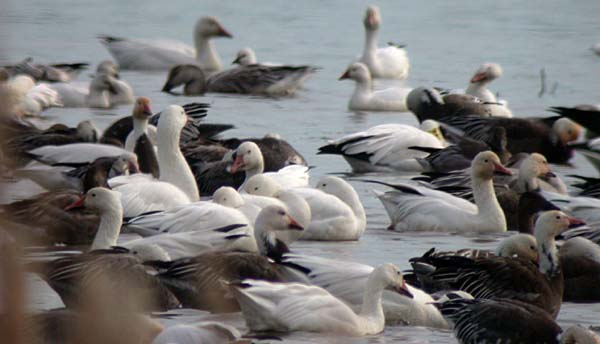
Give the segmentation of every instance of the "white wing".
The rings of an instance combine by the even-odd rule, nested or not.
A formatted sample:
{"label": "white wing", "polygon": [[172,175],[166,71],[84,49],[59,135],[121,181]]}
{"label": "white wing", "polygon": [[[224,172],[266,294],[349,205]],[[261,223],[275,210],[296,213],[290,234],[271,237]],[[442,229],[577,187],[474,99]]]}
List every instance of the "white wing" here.
{"label": "white wing", "polygon": [[[156,180],[149,181],[144,179],[148,177],[135,177],[132,182],[120,184],[114,183],[113,189],[121,193],[121,200],[123,207],[123,216],[127,218],[139,215],[148,212],[169,209],[173,207],[189,204],[191,199],[181,190],[172,184]],[[109,181],[109,185],[113,185],[111,182],[114,178]]]}
{"label": "white wing", "polygon": [[59,163],[77,163],[92,162],[96,159],[102,157],[116,157],[125,154],[132,154],[124,149],[113,145],[90,143],[74,143],[59,146],[51,145],[43,146],[29,151],[29,153],[39,156],[41,160],[50,164]]}
{"label": "white wing", "polygon": [[380,62],[382,73],[385,77],[392,77],[402,79],[407,77],[410,69],[410,63],[405,49],[394,46],[387,46],[389,47],[377,48],[377,57]]}
{"label": "white wing", "polygon": [[102,41],[119,65],[121,69],[142,70],[165,70],[175,65],[182,64],[195,64],[195,50],[185,44],[178,42],[163,40],[123,39],[103,39]]}

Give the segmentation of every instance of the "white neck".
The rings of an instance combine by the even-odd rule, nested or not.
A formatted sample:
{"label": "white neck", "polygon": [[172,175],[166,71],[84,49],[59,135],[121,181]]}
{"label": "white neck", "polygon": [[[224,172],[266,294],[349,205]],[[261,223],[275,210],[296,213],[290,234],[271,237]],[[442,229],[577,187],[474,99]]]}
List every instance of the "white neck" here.
{"label": "white neck", "polygon": [[274,247],[276,244],[276,237],[274,233],[271,229],[267,228],[266,224],[258,217],[256,221],[254,228],[254,235],[258,248],[260,254],[265,256],[268,254],[270,247]]}
{"label": "white neck", "polygon": [[108,91],[100,91],[90,87],[89,94],[85,98],[88,106],[98,108],[106,108],[110,107],[110,103],[109,98]]}
{"label": "white neck", "polygon": [[179,147],[180,131],[169,126],[159,126],[157,133],[157,153],[160,176],[160,180],[170,183],[178,187],[185,193],[186,193],[192,202],[199,201],[200,199],[198,188],[193,174]]}
{"label": "white neck", "polygon": [[378,30],[366,30],[366,37],[362,60],[368,60],[373,59],[375,55],[377,50],[378,38]]}
{"label": "white neck", "polygon": [[133,152],[138,138],[144,134],[148,134],[148,119],[142,119],[133,117],[133,132],[128,135],[125,144],[125,149],[128,151]]}
{"label": "white neck", "polygon": [[261,153],[259,152],[257,156],[253,166],[245,171],[245,182],[246,182],[252,177],[255,175],[260,174],[264,172],[264,160]]}
{"label": "white neck", "polygon": [[536,239],[538,243],[538,252],[540,259],[540,264],[539,268],[541,272],[549,276],[552,276],[560,271],[560,267],[558,255],[558,251],[556,245],[554,237],[543,235],[546,233],[536,233],[540,231],[535,230],[536,234]]}
{"label": "white neck", "polygon": [[369,276],[363,296],[363,303],[359,315],[366,323],[366,327],[373,328],[384,327],[385,319],[382,304],[382,296],[383,288],[374,280],[373,276]]}
{"label": "white neck", "polygon": [[219,56],[213,44],[209,38],[202,35],[196,35],[195,37],[196,59],[203,70],[214,72],[222,70],[222,64]]}
{"label": "white neck", "polygon": [[486,102],[497,102],[496,96],[487,87],[490,81],[484,81],[486,82],[470,83],[465,93],[471,95],[478,97],[481,101]]}
{"label": "white neck", "polygon": [[474,176],[472,179],[472,184],[474,200],[478,208],[478,216],[480,220],[488,223],[495,228],[501,227],[506,231],[507,226],[505,217],[502,209],[496,197],[493,184],[493,180],[491,178],[486,180]]}
{"label": "white neck", "polygon": [[121,205],[118,204],[105,211],[100,214],[100,223],[94,240],[91,246],[91,250],[103,249],[107,249],[113,246],[115,246],[119,235],[122,224],[123,212]]}
{"label": "white neck", "polygon": [[338,197],[350,207],[357,218],[364,225],[366,225],[366,214],[363,206],[359,198],[357,193],[352,190],[348,190],[348,191],[343,193],[342,197]]}

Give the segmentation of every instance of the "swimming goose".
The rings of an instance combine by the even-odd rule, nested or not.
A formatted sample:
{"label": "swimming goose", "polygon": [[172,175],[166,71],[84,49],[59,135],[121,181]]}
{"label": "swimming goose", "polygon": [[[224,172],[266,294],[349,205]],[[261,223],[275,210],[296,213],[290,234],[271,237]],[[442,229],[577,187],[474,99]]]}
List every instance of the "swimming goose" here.
{"label": "swimming goose", "polygon": [[[110,75],[106,74],[96,74],[88,84],[82,83],[56,83],[49,86],[58,93],[64,107],[80,107],[103,108],[109,108],[117,104],[111,103],[110,94],[116,95],[122,90],[117,79]],[[131,102],[134,102],[132,97]]]}
{"label": "swimming goose", "polygon": [[134,96],[132,87],[125,81],[120,78],[120,70],[118,65],[112,61],[106,60],[98,64],[96,71],[96,74],[104,74],[112,77],[112,84],[113,92],[109,92],[108,96],[111,106],[123,105],[134,103]]}
{"label": "swimming goose", "polygon": [[58,82],[68,82],[73,80],[79,75],[81,71],[87,69],[90,65],[87,63],[71,63],[51,64],[47,65],[43,64],[33,64],[33,58],[29,57],[22,60],[19,64],[4,66],[1,67],[8,71],[11,76],[15,76],[21,74],[29,75],[37,81]]}
{"label": "swimming goose", "polygon": [[302,87],[303,83],[309,76],[317,71],[316,67],[308,66],[271,66],[254,64],[232,68],[207,77],[202,69],[194,65],[187,64],[174,66],[169,72],[167,79],[162,89],[163,92],[169,92],[180,85],[184,85],[183,91],[185,95],[202,95],[207,92],[246,94],[269,96],[286,96],[293,95],[295,91]]}
{"label": "swimming goose", "polygon": [[[362,204],[356,192],[352,186],[341,178],[332,176],[324,176],[318,182],[315,188],[292,188],[286,190],[305,199],[310,208],[310,224],[302,235],[303,240],[316,240],[335,241],[358,240],[366,228],[366,215]],[[278,195],[285,186],[278,183],[268,175],[258,175],[253,177],[244,185],[243,190],[248,193],[257,195],[270,196]]]}
{"label": "swimming goose", "polygon": [[473,160],[471,169],[472,186],[475,204],[443,192],[405,184],[393,185],[395,190],[376,194],[384,206],[392,222],[389,228],[401,231],[439,231],[463,233],[467,232],[490,233],[507,231],[507,226],[504,214],[496,198],[493,186],[493,172],[512,174],[512,172],[504,167],[496,154],[490,151],[485,151],[477,155]]}
{"label": "swimming goose", "polygon": [[[251,48],[247,47],[242,49],[237,52],[236,57],[232,64],[238,64],[242,66],[258,64],[255,52]],[[272,66],[280,66],[283,64],[279,64],[266,62],[267,63],[260,63],[261,65]]]}
{"label": "swimming goose", "polygon": [[27,116],[37,116],[41,114],[43,110],[52,107],[62,107],[64,104],[60,95],[51,85],[44,83],[36,84],[35,80],[28,75],[18,75],[7,81],[7,85],[15,98],[16,108],[14,111]]}
{"label": "swimming goose", "polygon": [[[504,257],[473,259],[456,256],[438,258],[430,257],[412,258],[411,262],[425,290],[429,292],[449,289],[453,290],[457,289],[465,291],[471,294],[476,298],[508,298],[531,304],[543,309],[555,318],[559,312],[563,293],[563,274],[554,237],[571,227],[581,225],[581,221],[570,217],[559,211],[547,211],[538,218],[535,225],[535,234],[540,261],[539,265],[534,262],[519,258],[508,258]],[[419,268],[419,264],[425,264],[426,268]]]}
{"label": "swimming goose", "polygon": [[464,93],[478,97],[490,111],[491,116],[500,117],[513,117],[511,111],[508,107],[506,101],[497,99],[496,95],[491,91],[487,87],[491,82],[501,76],[502,76],[502,69],[500,65],[495,63],[483,63],[476,71],[470,81],[469,85]]}
{"label": "swimming goose", "polygon": [[[348,303],[355,309],[359,309],[363,299],[363,295],[370,273],[375,269],[371,266],[353,262],[336,260],[288,253],[283,256],[283,263],[293,268],[299,269],[309,277],[312,284],[322,287],[334,296]],[[406,283],[406,288],[414,297],[410,297],[390,290],[384,290],[382,296],[382,303],[386,324],[400,324],[412,326],[422,326],[447,329],[448,325],[439,312],[433,304],[434,300],[430,295]]]}
{"label": "swimming goose", "polygon": [[82,206],[96,210],[100,213],[100,222],[99,227],[89,252],[52,261],[48,263],[42,263],[41,275],[60,296],[68,307],[76,307],[86,303],[86,297],[90,296],[98,286],[110,284],[113,297],[121,296],[127,298],[130,292],[137,293],[143,293],[150,309],[164,310],[177,306],[179,302],[156,278],[148,273],[140,258],[130,254],[129,250],[121,248],[110,248],[115,245],[120,229],[122,210],[119,204],[119,193],[105,188],[91,188],[83,197],[65,208],[70,209]]}
{"label": "swimming goose", "polygon": [[563,301],[568,302],[596,302],[600,301],[600,291],[594,287],[600,283],[600,247],[595,243],[583,237],[572,237],[564,242],[559,249],[559,255],[564,277],[564,286]]}
{"label": "swimming goose", "polygon": [[419,169],[418,158],[424,158],[427,153],[409,148],[414,146],[437,149],[441,149],[445,146],[440,139],[430,132],[437,129],[433,126],[428,127],[431,121],[425,121],[422,126],[423,130],[409,125],[397,124],[385,124],[376,126],[363,131],[346,135],[336,140],[330,141],[328,145],[320,147],[317,154],[340,154],[349,163],[353,171],[358,173],[371,172],[411,171]]}
{"label": "swimming goose", "polygon": [[178,64],[194,64],[209,72],[219,72],[222,68],[222,63],[210,39],[221,37],[233,37],[215,17],[203,17],[198,20],[194,29],[194,39],[195,49],[179,42],[160,40],[127,39],[108,36],[99,36],[100,40],[106,47],[122,69],[141,70],[166,70]]}
{"label": "swimming goose", "polygon": [[224,323],[212,321],[201,321],[203,322],[188,324],[179,324],[171,326],[163,330],[154,340],[151,344],[170,344],[174,343],[181,344],[213,344],[232,343],[241,337],[240,332],[234,327]]}
{"label": "swimming goose", "polygon": [[492,112],[490,108],[475,96],[459,93],[447,93],[443,94],[437,88],[417,87],[412,90],[406,98],[406,103],[409,110],[414,113],[419,120],[421,122],[427,119],[434,119],[443,118],[449,116],[455,116],[474,115],[486,117],[492,116]]}
{"label": "swimming goose", "polygon": [[286,271],[287,268],[278,265],[271,261],[267,256],[277,261],[283,253],[288,252],[287,246],[276,238],[277,231],[302,230],[301,226],[290,216],[284,206],[272,205],[264,208],[259,214],[256,221],[254,234],[258,248],[258,253],[230,252],[212,252],[201,254],[192,258],[178,260],[171,263],[167,270],[158,275],[160,279],[182,302],[184,306],[221,312],[238,310],[237,302],[226,295],[228,291],[221,285],[221,281],[236,281],[248,278],[261,279],[272,281],[288,281],[296,275]]}
{"label": "swimming goose", "polygon": [[408,75],[410,67],[408,57],[404,49],[393,44],[387,47],[381,48],[377,48],[379,31],[382,21],[379,8],[372,5],[367,8],[363,22],[366,34],[366,40],[362,56],[358,59],[368,67],[371,74],[374,78],[383,78],[406,79]]}
{"label": "swimming goose", "polygon": [[[264,159],[259,146],[255,143],[251,141],[246,141],[239,145],[232,155],[233,163],[231,166],[231,173],[235,173],[238,171],[245,171],[245,183],[254,175],[265,173],[274,178],[279,183],[286,188],[297,187],[304,187],[308,185],[309,180],[308,167],[300,165],[289,165],[275,172],[264,172]],[[244,184],[239,188],[242,189]]]}
{"label": "swimming goose", "polygon": [[176,105],[171,105],[164,110],[160,117],[157,130],[157,154],[160,177],[159,181],[143,175],[133,175],[126,177],[121,176],[110,180],[109,185],[114,189],[121,192],[121,197],[126,217],[132,217],[150,211],[166,209],[191,202],[199,201],[199,194],[195,179],[179,147],[180,134],[187,121],[187,117],[183,108]]}
{"label": "swimming goose", "polygon": [[465,135],[474,139],[486,141],[494,127],[503,127],[506,131],[507,141],[507,150],[514,155],[521,152],[532,153],[536,152],[542,154],[552,163],[564,163],[572,157],[572,149],[567,145],[580,137],[581,127],[567,118],[513,118],[485,117],[469,115],[463,116],[449,116],[435,119],[441,122],[464,132]]}
{"label": "swimming goose", "polygon": [[408,297],[413,297],[404,282],[400,271],[392,264],[387,263],[380,266],[373,270],[369,276],[366,284],[362,306],[360,312],[356,313],[345,303],[320,287],[304,285],[297,283],[273,283],[256,280],[244,280],[238,283],[229,283],[230,290],[238,301],[247,325],[253,331],[266,331],[270,330],[286,332],[297,331],[324,332],[340,335],[362,336],[379,333],[384,330],[385,320],[382,304],[382,294],[384,289],[391,288]]}
{"label": "swimming goose", "polygon": [[354,91],[349,101],[348,106],[349,110],[361,111],[390,111],[407,112],[406,98],[412,89],[408,88],[391,87],[381,90],[373,90],[371,76],[367,66],[359,62],[355,62],[349,66],[342,76],[338,80],[351,79],[356,82]]}

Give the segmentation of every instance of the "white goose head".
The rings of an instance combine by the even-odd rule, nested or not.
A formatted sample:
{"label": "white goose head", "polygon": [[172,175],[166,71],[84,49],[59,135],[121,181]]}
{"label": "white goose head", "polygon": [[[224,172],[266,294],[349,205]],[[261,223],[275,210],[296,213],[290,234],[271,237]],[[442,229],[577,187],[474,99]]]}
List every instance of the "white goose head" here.
{"label": "white goose head", "polygon": [[495,251],[496,255],[504,257],[519,257],[528,260],[538,262],[539,258],[537,242],[534,236],[526,233],[518,233],[502,240]]}
{"label": "white goose head", "polygon": [[142,120],[150,118],[153,114],[151,108],[151,102],[149,98],[143,96],[137,98],[135,103],[134,106],[132,114],[133,118]]}
{"label": "white goose head", "polygon": [[141,261],[145,262],[150,261],[158,261],[167,262],[172,260],[168,252],[160,246],[156,244],[138,244],[130,246],[130,251],[133,255],[138,257]]}
{"label": "white goose head", "polygon": [[558,119],[554,122],[552,129],[555,135],[565,144],[572,142],[578,139],[582,131],[582,127],[568,118],[563,117]]}
{"label": "white goose head", "polygon": [[385,263],[374,269],[369,276],[368,284],[373,288],[380,289],[391,289],[406,297],[413,298],[412,293],[408,289],[402,275],[401,271],[393,264],[389,263]]}
{"label": "white goose head", "polygon": [[360,84],[363,83],[369,83],[371,80],[371,75],[369,70],[366,65],[360,62],[355,62],[350,65],[341,77],[338,80],[351,79],[355,81]]}
{"label": "white goose head", "polygon": [[229,31],[224,28],[217,18],[212,16],[208,16],[199,19],[196,24],[194,33],[196,37],[200,36],[204,38],[219,37],[226,37],[231,38],[233,37]]}
{"label": "white goose head", "polygon": [[[161,132],[167,132],[172,135],[177,135],[177,141],[178,143],[179,134],[187,122],[188,118],[184,110],[181,106],[175,105],[169,105],[161,114],[158,122],[157,133],[160,141]],[[159,150],[160,148],[160,142],[159,144]]]}
{"label": "white goose head", "polygon": [[246,171],[251,171],[254,173],[262,173],[264,168],[264,161],[262,153],[259,147],[256,143],[250,141],[246,141],[239,145],[234,154],[234,162],[231,168],[231,172],[234,173],[239,170]]}
{"label": "white goose head", "polygon": [[485,151],[476,155],[471,164],[472,172],[473,177],[482,180],[491,180],[495,172],[508,175],[512,175],[512,172],[502,165],[498,156],[494,152],[490,151]]}
{"label": "white goose head", "polygon": [[113,211],[117,208],[121,208],[120,193],[103,187],[96,187],[89,190],[84,196],[74,203],[64,208],[67,210],[80,207],[84,207],[90,209],[97,210],[101,216],[105,213]]}
{"label": "white goose head", "polygon": [[99,94],[107,91],[113,94],[117,94],[117,90],[115,86],[115,78],[107,74],[96,74],[93,78],[89,85],[89,89],[90,95]]}
{"label": "white goose head", "polygon": [[80,122],[79,122],[76,128],[77,135],[79,139],[80,139],[84,142],[97,142],[99,135],[99,131],[91,120],[85,120]]}
{"label": "white goose head", "polygon": [[258,63],[257,62],[256,56],[254,52],[251,48],[244,48],[239,51],[238,52],[235,59],[232,63],[233,64],[238,64],[242,66],[254,64]]}
{"label": "white goose head", "polygon": [[554,210],[542,213],[537,220],[535,224],[534,232],[538,245],[538,251],[540,258],[540,271],[551,275],[559,271],[559,265],[558,254],[554,238],[566,230],[575,227],[585,224],[584,222],[568,216],[560,211]]}
{"label": "white goose head", "polygon": [[538,177],[553,177],[555,176],[552,172],[550,167],[545,157],[538,153],[532,153],[524,160],[519,169],[519,180],[524,183],[525,191],[533,191],[539,188],[537,180]]}
{"label": "white goose head", "polygon": [[367,8],[363,21],[364,26],[367,31],[375,31],[379,29],[381,25],[382,21],[380,12],[379,7],[375,6],[376,5],[372,5]]}
{"label": "white goose head", "polygon": [[256,219],[254,228],[256,241],[260,252],[265,255],[271,256],[275,255],[279,255],[286,252],[280,252],[280,248],[278,243],[277,236],[277,231],[302,231],[304,229],[289,213],[285,207],[277,205],[270,205],[261,210]]}
{"label": "white goose head", "polygon": [[118,79],[119,77],[119,66],[114,62],[110,60],[106,60],[98,64],[96,71],[97,74],[106,74]]}
{"label": "white goose head", "polygon": [[258,174],[250,178],[244,183],[243,190],[244,191],[249,194],[263,196],[272,197],[278,194],[281,190],[280,184],[271,177],[267,175],[263,174]]}
{"label": "white goose head", "polygon": [[213,195],[213,202],[225,206],[232,208],[236,208],[241,207],[245,203],[242,197],[233,187],[223,186],[216,190]]}
{"label": "white goose head", "polygon": [[503,71],[500,65],[495,63],[483,63],[477,70],[469,82],[474,83],[484,84],[489,83],[494,80],[501,76]]}

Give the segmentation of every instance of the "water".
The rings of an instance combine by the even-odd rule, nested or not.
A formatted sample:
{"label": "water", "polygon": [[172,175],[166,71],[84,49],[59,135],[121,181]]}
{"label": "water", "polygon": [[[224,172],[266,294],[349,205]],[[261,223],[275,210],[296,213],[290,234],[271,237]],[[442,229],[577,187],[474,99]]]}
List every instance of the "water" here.
{"label": "water", "polygon": [[[192,27],[201,15],[217,15],[235,39],[218,39],[216,44],[225,65],[233,60],[238,49],[248,46],[256,51],[259,61],[312,64],[322,68],[296,97],[280,100],[210,94],[205,97],[177,97],[159,92],[167,73],[122,72],[122,78],[130,82],[137,95],[150,96],[156,111],[169,104],[202,101],[212,104],[207,121],[236,124],[236,129],[228,132],[227,136],[249,137],[276,132],[296,147],[313,166],[313,183],[324,174],[350,172],[343,158],[316,155],[317,148],[330,139],[379,124],[390,122],[416,124],[413,115],[394,113],[355,113],[347,111],[346,105],[353,88],[351,81],[336,81],[353,57],[361,52],[364,36],[361,20],[368,3],[360,1],[305,1],[301,2],[263,1],[259,3],[212,1],[176,1],[149,3],[145,1],[14,0],[4,5],[0,18],[0,63],[10,63],[30,55],[40,62],[65,62],[86,61],[94,64],[111,57],[94,37],[99,34],[145,38],[159,37],[191,43]],[[599,1],[479,1],[438,1],[420,2],[379,1],[383,19],[381,44],[390,41],[406,44],[412,66],[410,77],[404,84],[411,86],[432,85],[464,89],[473,71],[483,62],[492,61],[503,65],[504,75],[490,86],[508,101],[517,116],[550,115],[544,110],[550,106],[596,102],[600,60],[588,48],[599,39],[600,23],[593,14],[600,10]],[[434,246],[440,249],[491,248],[497,244],[499,236],[469,237],[441,234],[402,234],[385,231],[388,220],[383,208],[371,193],[372,186],[353,180],[368,214],[368,230],[358,243],[319,243],[303,242],[292,245],[294,251],[375,265],[392,261],[402,268],[408,268],[407,260]],[[345,343],[456,343],[450,332],[410,327],[386,327],[384,334],[358,339],[338,338],[297,332],[284,338],[286,342]],[[130,114],[129,106],[105,111],[82,109],[53,109],[44,113],[47,124],[58,121],[73,125],[83,119],[91,118],[102,128],[120,116]],[[558,318],[562,326],[573,324],[598,325],[600,305],[573,304],[565,303]],[[33,307],[39,309],[55,307],[61,302],[39,283],[33,283],[36,288]],[[595,176],[597,172],[579,155],[572,160],[574,167],[554,167],[561,173],[580,173]],[[197,321],[211,316],[202,311],[179,311],[168,323]],[[549,85],[557,84],[555,93],[539,97],[541,68],[546,70]],[[215,317],[243,328],[243,322],[239,315]],[[396,180],[395,176],[385,176],[384,180]],[[86,72],[79,79],[88,79]]]}

